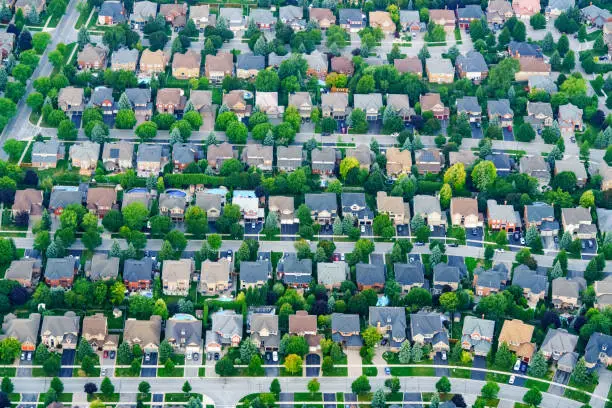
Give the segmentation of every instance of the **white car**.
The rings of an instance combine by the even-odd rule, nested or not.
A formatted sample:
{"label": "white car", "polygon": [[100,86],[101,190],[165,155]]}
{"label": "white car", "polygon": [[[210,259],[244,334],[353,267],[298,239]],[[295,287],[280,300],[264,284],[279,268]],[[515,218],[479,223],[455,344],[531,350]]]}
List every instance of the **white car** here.
{"label": "white car", "polygon": [[101,376],[104,377],[106,376],[106,368],[102,368],[101,371]]}
{"label": "white car", "polygon": [[521,363],[520,359],[517,359],[516,363],[515,364],[513,369],[515,370],[513,371],[518,371],[520,368]]}
{"label": "white car", "polygon": [[365,225],[362,225],[361,228],[361,232],[364,233],[365,233]]}
{"label": "white car", "polygon": [[441,357],[443,361],[446,361],[447,359],[447,355],[445,351],[444,350],[441,354]]}
{"label": "white car", "polygon": [[509,384],[514,384],[516,378],[515,375],[512,375],[509,380]]}
{"label": "white car", "polygon": [[526,242],[524,237],[521,237],[520,239],[520,243],[521,245],[525,245]]}
{"label": "white car", "polygon": [[278,353],[279,352],[275,351],[273,353],[273,360],[274,362],[278,362]]}

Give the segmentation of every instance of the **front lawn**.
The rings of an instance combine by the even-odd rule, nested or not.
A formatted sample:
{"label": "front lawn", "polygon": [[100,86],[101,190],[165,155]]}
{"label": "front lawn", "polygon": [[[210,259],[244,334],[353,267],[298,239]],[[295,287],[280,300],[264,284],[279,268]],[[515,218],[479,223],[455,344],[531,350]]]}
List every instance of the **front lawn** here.
{"label": "front lawn", "polygon": [[[348,367],[338,367],[335,365],[332,369],[327,372],[323,373],[323,376],[329,377],[334,376],[348,376]],[[347,359],[346,354],[341,361],[335,364],[339,365],[346,365],[347,363]]]}
{"label": "front lawn", "polygon": [[564,393],[564,397],[580,402],[585,404],[589,402],[591,398],[589,395],[581,391],[575,391],[568,388],[566,388]]}
{"label": "front lawn", "polygon": [[130,367],[125,368],[121,367],[122,368],[119,367],[115,368],[115,376],[118,377],[139,377],[141,373],[133,373]]}
{"label": "front lawn", "polygon": [[450,368],[450,374],[451,378],[460,378],[469,379],[471,376],[471,371],[468,369],[456,369],[452,368],[451,370]]}
{"label": "front lawn", "polygon": [[[69,403],[71,403],[73,398],[73,394],[71,393],[62,393],[57,395],[58,399],[58,402]],[[38,401],[40,402],[44,402],[46,397],[46,393],[40,393],[39,396]]]}
{"label": "front lawn", "polygon": [[88,394],[87,397],[88,401],[90,402],[95,400],[98,399],[103,402],[119,402],[120,398],[120,394],[119,393],[115,393],[108,395],[106,395],[102,393],[97,393],[93,394]]}
{"label": "front lawn", "polygon": [[202,394],[196,393],[166,393],[164,396],[164,402],[188,402],[191,397],[200,398],[198,399],[202,400]]}
{"label": "front lawn", "polygon": [[16,368],[14,367],[1,367],[0,370],[0,377],[7,377],[11,378],[16,376]]}
{"label": "front lawn", "polygon": [[184,374],[184,367],[175,367],[178,366],[184,366],[185,362],[185,356],[181,354],[176,354],[172,356],[172,360],[175,366],[170,370],[166,369],[166,367],[162,367],[158,369],[157,374],[158,377],[182,377]]}
{"label": "front lawn", "polygon": [[525,383],[524,387],[529,389],[534,388],[535,388],[542,392],[547,392],[550,385],[551,384],[531,379],[527,379]]}
{"label": "front lawn", "polygon": [[486,375],[486,380],[488,381],[492,381],[502,383],[508,383],[509,379],[510,379],[510,375],[501,374],[489,372],[487,372]]}
{"label": "front lawn", "polygon": [[323,401],[323,396],[321,392],[314,393],[306,392],[301,393],[297,392],[299,393],[294,393],[294,401],[297,402],[316,402]]}

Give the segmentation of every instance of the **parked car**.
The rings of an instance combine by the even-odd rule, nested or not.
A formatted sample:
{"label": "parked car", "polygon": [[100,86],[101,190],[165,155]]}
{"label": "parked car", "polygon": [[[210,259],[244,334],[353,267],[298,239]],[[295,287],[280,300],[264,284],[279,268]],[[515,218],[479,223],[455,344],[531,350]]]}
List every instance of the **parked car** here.
{"label": "parked car", "polygon": [[273,360],[274,362],[278,362],[278,352],[276,351],[274,351],[272,355]]}
{"label": "parked car", "polygon": [[387,375],[391,375],[391,372],[389,367],[385,367],[385,374]]}
{"label": "parked car", "polygon": [[208,360],[212,360],[212,353],[208,352],[210,353],[207,353],[207,358]]}
{"label": "parked car", "polygon": [[472,234],[473,236],[477,236],[478,234],[477,228],[473,228],[472,230]]}
{"label": "parked car", "polygon": [[26,355],[25,353],[21,353],[21,358],[22,362],[24,359],[25,361]]}
{"label": "parked car", "polygon": [[593,248],[594,245],[592,240],[588,240],[587,243],[588,241],[588,246],[589,248]]}
{"label": "parked car", "polygon": [[116,355],[116,352],[113,350],[111,350],[109,354],[110,358],[110,359],[114,359]]}
{"label": "parked car", "polygon": [[365,225],[362,225],[361,228],[361,233],[365,233],[366,229],[365,230]]}
{"label": "parked car", "polygon": [[199,359],[199,353],[195,352],[193,354],[193,359],[194,361],[198,361]]}
{"label": "parked car", "polygon": [[442,360],[445,361],[447,360],[447,355],[445,351],[442,351],[441,356]]}
{"label": "parked car", "polygon": [[103,358],[106,358],[104,359],[108,358],[109,354],[108,350],[104,350],[103,354]]}
{"label": "parked car", "polygon": [[521,364],[521,360],[519,359],[517,359],[514,366],[514,371],[518,371],[520,368]]}
{"label": "parked car", "polygon": [[214,356],[214,360],[217,361],[218,361],[220,357],[219,353],[215,353]]}
{"label": "parked car", "polygon": [[520,239],[520,243],[521,245],[525,245],[526,242],[524,237],[521,237]]}
{"label": "parked car", "polygon": [[515,375],[512,375],[509,380],[509,384],[514,384],[515,380],[516,376],[515,378]]}

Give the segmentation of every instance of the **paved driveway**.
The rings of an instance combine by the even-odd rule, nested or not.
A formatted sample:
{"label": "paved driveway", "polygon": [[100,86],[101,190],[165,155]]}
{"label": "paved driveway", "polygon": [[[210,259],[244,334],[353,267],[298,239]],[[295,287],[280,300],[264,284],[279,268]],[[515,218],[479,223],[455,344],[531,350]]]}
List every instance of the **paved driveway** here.
{"label": "paved driveway", "polygon": [[332,403],[328,403],[324,404],[324,408],[336,408],[336,403],[335,405],[336,398],[336,394],[334,393],[324,393],[323,396],[323,401],[326,402],[334,402]]}
{"label": "paved driveway", "polygon": [[408,224],[400,224],[402,225],[397,225],[396,231],[398,236],[409,236],[409,228]]}
{"label": "paved driveway", "polygon": [[[594,238],[589,240],[581,240],[581,244],[583,244],[585,249],[581,249],[582,258],[586,260],[588,260],[592,258],[596,255],[597,251],[597,242]],[[593,247],[589,247],[589,242],[592,246]]]}
{"label": "paved driveway", "polygon": [[475,123],[471,123],[471,132],[472,138],[477,139],[483,139],[483,132],[482,127],[477,127]]}
{"label": "paved driveway", "polygon": [[345,404],[345,408],[356,408],[359,406],[356,404],[350,404],[353,402],[357,402],[357,398],[356,394],[352,393],[345,393],[344,398]]}
{"label": "paved driveway", "polygon": [[258,222],[254,223],[245,223],[245,234],[258,234],[263,228],[263,222]]}
{"label": "paved driveway", "polygon": [[384,256],[384,254],[376,253],[372,253],[370,256],[370,261],[372,264],[381,265],[385,265]]}
{"label": "paved driveway", "polygon": [[[153,394],[152,396],[152,400],[155,404],[155,402],[162,403],[164,398],[164,395],[162,394]],[[161,405],[152,405],[152,408],[160,408],[163,406]]]}
{"label": "paved driveway", "polygon": [[[306,357],[306,365],[320,365],[321,359],[319,355],[315,354],[308,354]],[[309,377],[315,377],[319,376],[320,366],[316,366],[318,367],[306,367],[306,376]]]}
{"label": "paved driveway", "polygon": [[294,406],[291,404],[282,404],[282,402],[292,402],[294,401],[294,397],[293,393],[280,393],[279,396],[280,404],[280,408],[291,408]]}
{"label": "paved driveway", "polygon": [[275,365],[275,367],[265,367],[265,375],[269,377],[279,377],[280,373],[278,365],[279,365],[279,361],[275,362],[273,360],[272,356],[273,356],[272,352],[266,352],[265,356],[265,360],[264,364],[267,365]]}
{"label": "paved driveway", "polygon": [[[597,386],[594,391],[594,394],[603,397],[607,397],[608,393],[612,386],[612,372],[602,367],[600,367],[598,371],[599,375],[599,382]],[[591,402],[592,406],[597,408],[605,406],[604,405],[603,401],[593,398]]]}
{"label": "paved driveway", "polygon": [[[486,358],[482,356],[475,356],[473,362],[472,367],[475,368],[480,368],[485,369],[486,367]],[[486,372],[482,371],[471,370],[471,379],[476,380],[484,381],[486,376]]]}
{"label": "paved driveway", "polygon": [[513,134],[513,132],[507,128],[502,128],[503,138],[504,141],[513,141],[515,140]]}
{"label": "paved driveway", "polygon": [[32,375],[32,361],[22,360],[19,361],[19,366],[17,367],[16,374],[17,377],[31,377]]}
{"label": "paved driveway", "polygon": [[[281,224],[281,235],[296,235],[299,229],[299,225],[297,224]],[[281,237],[281,240],[286,241],[296,240],[295,239],[294,237]]]}
{"label": "paved driveway", "polygon": [[68,366],[74,365],[75,358],[76,354],[76,350],[70,350],[66,349],[62,351],[61,363],[62,367],[60,371],[59,377],[72,377],[73,369],[72,367],[63,367]]}
{"label": "paved driveway", "polygon": [[[483,245],[482,241],[483,241],[484,234],[483,229],[482,227],[478,227],[476,228],[468,228],[466,231],[466,237],[467,243],[466,241],[467,246],[480,247],[484,246]],[[473,242],[476,241],[478,242]]]}
{"label": "paved driveway", "polygon": [[[422,401],[422,398],[420,393],[413,393],[405,392],[404,394],[403,401],[406,402],[418,402]],[[406,407],[415,408],[423,408],[423,404],[414,404],[410,403],[412,404],[405,404]]]}
{"label": "paved driveway", "polygon": [[[441,377],[443,376],[450,377],[450,372],[448,368],[442,368],[436,367],[435,369],[435,373],[436,377]],[[441,353],[436,353],[434,356],[434,365],[448,365],[448,360],[443,360],[442,357]]]}
{"label": "paved driveway", "polygon": [[[567,385],[569,381],[569,377],[570,377],[569,373],[563,372],[564,371],[557,370],[553,378],[553,382],[562,384]],[[564,388],[562,387],[557,386],[553,384],[553,385],[550,386],[548,391],[549,393],[561,396],[564,394]]]}
{"label": "paved driveway", "polygon": [[22,394],[21,395],[21,400],[25,402],[32,402],[33,404],[21,404],[17,407],[22,408],[36,408],[37,404],[36,403],[38,399],[38,394],[34,393],[24,393]]}
{"label": "paved driveway", "polygon": [[141,377],[156,377],[156,372],[157,368],[155,367],[148,367],[146,366],[157,365],[158,358],[158,354],[156,353],[151,353],[150,355],[150,359],[148,362],[143,360],[141,371]]}

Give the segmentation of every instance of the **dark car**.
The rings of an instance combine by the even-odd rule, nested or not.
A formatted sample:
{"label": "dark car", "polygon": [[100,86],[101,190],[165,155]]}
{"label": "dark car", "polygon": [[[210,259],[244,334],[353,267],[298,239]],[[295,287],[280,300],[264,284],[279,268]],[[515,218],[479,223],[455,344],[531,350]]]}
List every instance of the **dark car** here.
{"label": "dark car", "polygon": [[220,356],[219,353],[215,353],[214,355],[214,359],[215,361],[219,360]]}
{"label": "dark car", "polygon": [[111,350],[109,354],[110,358],[110,359],[114,359],[116,355],[116,352],[113,350]]}

